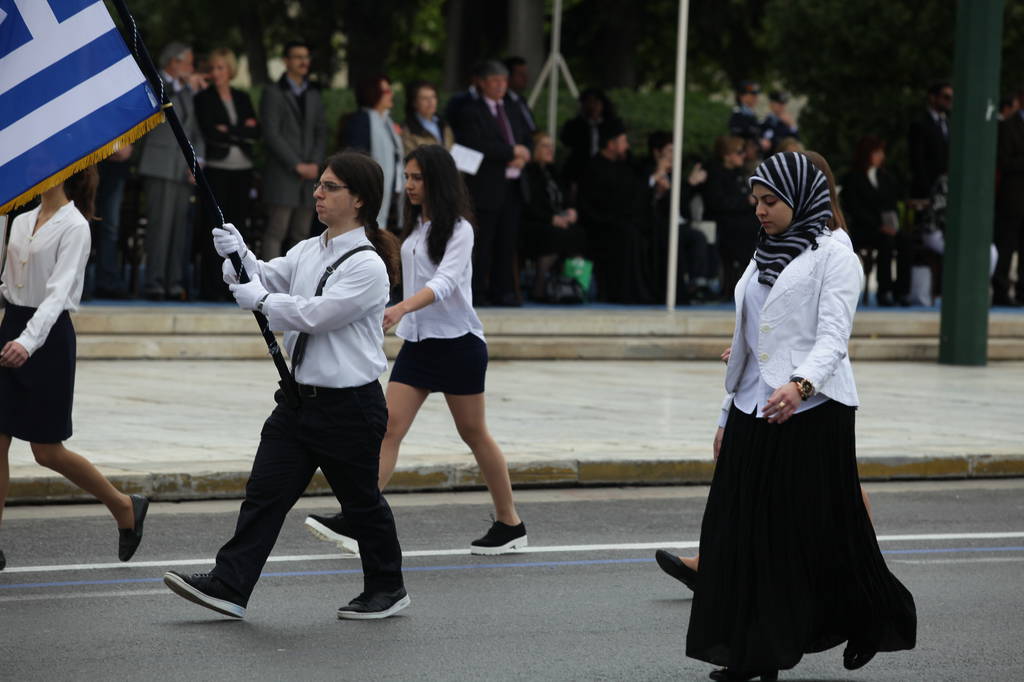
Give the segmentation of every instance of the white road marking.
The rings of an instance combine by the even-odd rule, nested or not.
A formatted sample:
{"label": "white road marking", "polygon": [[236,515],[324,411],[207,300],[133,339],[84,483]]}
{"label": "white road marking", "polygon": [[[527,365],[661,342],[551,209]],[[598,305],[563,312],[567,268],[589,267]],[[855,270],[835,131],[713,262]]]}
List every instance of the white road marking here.
{"label": "white road marking", "polygon": [[1024,561],[1024,557],[985,557],[983,558],[940,559],[932,559],[910,560],[901,559],[889,560],[893,563],[908,564],[931,564],[976,563],[990,563],[1013,562],[1019,562]]}
{"label": "white road marking", "polygon": [[[10,566],[0,574],[62,572],[117,569],[156,568],[168,568],[180,566],[213,565],[214,558],[194,558],[190,559],[107,563],[31,566]],[[666,540],[657,542],[545,546],[530,546],[514,553],[521,554],[634,551],[648,551],[662,548],[695,549],[700,545],[697,541]],[[984,532],[980,533],[954,533],[886,535],[876,537],[879,542],[901,542],[959,540],[983,540],[1024,538],[1024,532]],[[270,556],[267,563],[289,563],[358,558],[354,555],[336,553],[332,554]],[[468,548],[453,549],[419,550],[403,552],[404,558],[414,558],[470,555]]]}

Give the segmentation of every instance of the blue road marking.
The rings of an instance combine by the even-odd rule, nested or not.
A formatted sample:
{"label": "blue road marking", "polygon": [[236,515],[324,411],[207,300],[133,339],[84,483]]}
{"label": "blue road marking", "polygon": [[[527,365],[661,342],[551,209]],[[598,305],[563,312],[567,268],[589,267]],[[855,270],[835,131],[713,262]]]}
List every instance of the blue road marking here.
{"label": "blue road marking", "polygon": [[[653,563],[653,558],[624,558],[622,559],[608,559],[487,563],[435,566],[403,566],[403,572],[425,572],[462,571],[488,569],[561,567]],[[64,581],[0,584],[0,589],[21,589],[155,583],[162,583],[162,577],[157,578],[126,578],[79,581]],[[944,553],[1013,552],[1024,551],[1024,546],[1006,546],[1004,547],[978,547],[915,549],[902,549],[881,551],[883,555],[929,554]],[[361,568],[347,569],[303,571],[267,572],[261,574],[262,578],[319,576],[362,574]]]}

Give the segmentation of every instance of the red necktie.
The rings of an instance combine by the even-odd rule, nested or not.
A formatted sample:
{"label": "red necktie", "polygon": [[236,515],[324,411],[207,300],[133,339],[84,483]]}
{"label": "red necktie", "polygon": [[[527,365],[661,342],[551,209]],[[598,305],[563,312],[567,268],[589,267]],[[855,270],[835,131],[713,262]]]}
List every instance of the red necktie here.
{"label": "red necktie", "polygon": [[511,145],[515,144],[510,124],[505,113],[504,107],[502,102],[498,102],[496,108],[496,117],[503,134],[507,142]]}

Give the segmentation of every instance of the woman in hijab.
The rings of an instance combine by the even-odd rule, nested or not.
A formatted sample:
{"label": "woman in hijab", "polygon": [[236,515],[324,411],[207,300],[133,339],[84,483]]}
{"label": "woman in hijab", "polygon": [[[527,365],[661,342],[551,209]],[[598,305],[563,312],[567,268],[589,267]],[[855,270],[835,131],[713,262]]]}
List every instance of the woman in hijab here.
{"label": "woman in hijab", "polygon": [[776,680],[780,669],[793,668],[805,653],[822,651],[846,642],[843,665],[850,670],[863,666],[878,652],[914,648],[916,635],[916,614],[913,597],[887,569],[861,496],[856,463],[854,417],[858,399],[848,355],[848,343],[863,276],[854,252],[833,237],[827,225],[832,215],[827,179],[803,154],[788,152],[769,157],[749,179],[760,229],[755,256],[736,286],[736,323],[726,375],[726,398],[714,441],[716,468],[701,528],[700,558],[687,637],[686,655],[724,667],[711,673],[713,680]]}

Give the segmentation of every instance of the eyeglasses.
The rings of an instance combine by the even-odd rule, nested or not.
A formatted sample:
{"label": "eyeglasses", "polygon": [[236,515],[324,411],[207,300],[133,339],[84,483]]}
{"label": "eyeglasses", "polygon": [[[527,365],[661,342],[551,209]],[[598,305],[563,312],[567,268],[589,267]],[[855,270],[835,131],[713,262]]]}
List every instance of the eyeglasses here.
{"label": "eyeglasses", "polygon": [[314,184],[314,192],[322,188],[325,192],[332,193],[336,192],[342,189],[348,189],[347,185],[330,182],[321,182],[319,181]]}

